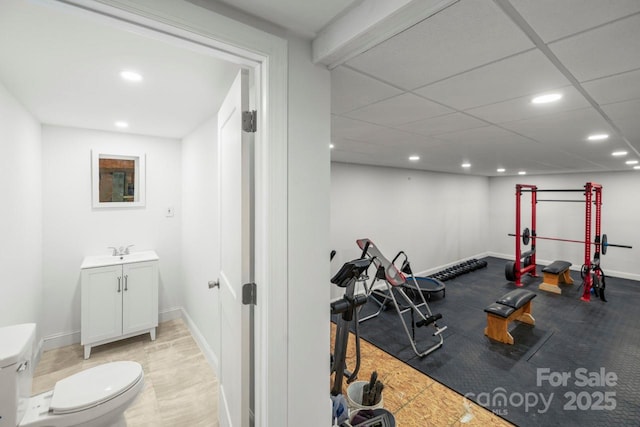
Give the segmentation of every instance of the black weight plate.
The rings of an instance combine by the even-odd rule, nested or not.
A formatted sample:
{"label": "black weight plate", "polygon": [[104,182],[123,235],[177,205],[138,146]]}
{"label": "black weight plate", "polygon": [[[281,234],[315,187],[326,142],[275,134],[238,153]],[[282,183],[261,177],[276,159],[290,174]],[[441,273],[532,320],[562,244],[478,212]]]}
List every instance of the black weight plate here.
{"label": "black weight plate", "polygon": [[507,280],[512,282],[516,280],[515,263],[514,261],[508,261],[505,266],[505,276]]}
{"label": "black weight plate", "polygon": [[602,237],[601,249],[601,253],[604,255],[606,255],[608,244],[608,239],[606,234],[603,234]]}
{"label": "black weight plate", "polygon": [[522,236],[522,241],[525,246],[529,244],[531,234],[529,228],[525,228],[523,231]]}

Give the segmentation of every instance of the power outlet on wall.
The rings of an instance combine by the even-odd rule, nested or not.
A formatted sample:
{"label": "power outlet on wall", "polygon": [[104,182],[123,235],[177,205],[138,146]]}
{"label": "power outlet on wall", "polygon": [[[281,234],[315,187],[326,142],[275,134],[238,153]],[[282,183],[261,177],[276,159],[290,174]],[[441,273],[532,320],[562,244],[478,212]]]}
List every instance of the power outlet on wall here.
{"label": "power outlet on wall", "polygon": [[167,207],[166,209],[165,216],[168,217],[173,217],[174,215],[174,208],[172,207]]}

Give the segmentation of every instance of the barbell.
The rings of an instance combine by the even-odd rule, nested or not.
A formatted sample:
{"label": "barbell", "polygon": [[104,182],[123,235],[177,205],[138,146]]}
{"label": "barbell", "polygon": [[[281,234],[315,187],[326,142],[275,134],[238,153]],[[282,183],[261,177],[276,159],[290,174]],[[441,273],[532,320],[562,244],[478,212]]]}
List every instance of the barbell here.
{"label": "barbell", "polygon": [[520,235],[510,233],[507,235],[514,237],[521,237],[524,245],[528,245],[531,238],[534,237],[537,239],[545,240],[560,241],[565,242],[587,244],[596,245],[600,245],[602,254],[606,256],[607,249],[610,245],[612,247],[627,248],[631,250],[632,246],[619,244],[613,244],[608,242],[607,234],[602,235],[601,241],[598,235],[597,237],[596,235],[595,242],[590,242],[578,240],[559,238],[552,237],[532,236],[530,230],[526,227]]}

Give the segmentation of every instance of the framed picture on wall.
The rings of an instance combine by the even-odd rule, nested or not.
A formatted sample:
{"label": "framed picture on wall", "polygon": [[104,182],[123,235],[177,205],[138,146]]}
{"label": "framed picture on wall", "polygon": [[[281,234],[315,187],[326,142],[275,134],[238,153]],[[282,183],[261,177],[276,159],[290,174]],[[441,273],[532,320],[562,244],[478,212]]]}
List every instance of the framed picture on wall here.
{"label": "framed picture on wall", "polygon": [[145,177],[145,153],[121,153],[117,154],[105,153],[92,149],[92,203],[94,208],[107,208],[140,207],[145,206]]}

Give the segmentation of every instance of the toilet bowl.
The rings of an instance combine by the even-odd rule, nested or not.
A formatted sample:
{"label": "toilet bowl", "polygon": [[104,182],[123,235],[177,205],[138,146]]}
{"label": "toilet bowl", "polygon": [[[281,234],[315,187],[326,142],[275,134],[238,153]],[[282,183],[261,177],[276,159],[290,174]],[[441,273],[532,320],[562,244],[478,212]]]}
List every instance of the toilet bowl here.
{"label": "toilet bowl", "polygon": [[[132,361],[121,361],[106,363],[80,372],[58,381],[52,390],[30,397],[33,369],[31,364],[33,341],[35,334],[35,324],[24,324],[10,327],[0,328],[0,342],[8,343],[6,352],[0,351],[0,370],[9,374],[0,376],[0,412],[0,427],[69,427],[73,426],[94,427],[117,427],[126,426],[123,414],[144,388],[144,374],[140,364]],[[6,396],[2,394],[3,389],[7,391]]]}
{"label": "toilet bowl", "polygon": [[107,427],[124,426],[123,413],[135,399],[144,387],[144,377],[141,365],[137,362],[125,361],[107,363],[81,372],[57,382],[53,390],[31,397],[25,415],[18,427],[68,427],[72,426],[95,427]]}

